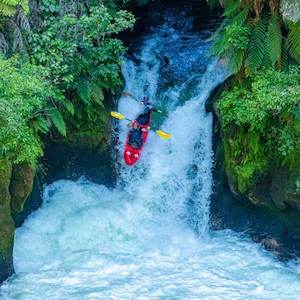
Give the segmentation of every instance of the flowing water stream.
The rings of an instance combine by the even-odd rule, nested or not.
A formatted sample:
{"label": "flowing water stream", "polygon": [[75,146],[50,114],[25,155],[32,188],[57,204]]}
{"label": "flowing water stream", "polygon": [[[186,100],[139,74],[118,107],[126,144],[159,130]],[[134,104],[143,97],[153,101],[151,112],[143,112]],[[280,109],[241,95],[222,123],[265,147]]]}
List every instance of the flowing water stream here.
{"label": "flowing water stream", "polygon": [[[123,71],[127,90],[139,97],[147,95],[158,105],[169,113],[168,117],[156,116],[153,124],[174,135],[166,142],[151,132],[140,162],[133,169],[122,166],[116,187],[110,188],[95,184],[83,178],[77,181],[62,180],[45,187],[43,206],[32,214],[16,234],[14,256],[16,274],[3,284],[0,291],[0,298],[25,300],[48,299],[244,299],[300,299],[300,271],[297,262],[281,263],[268,252],[245,236],[228,230],[215,232],[209,230],[209,202],[212,184],[212,116],[205,113],[204,104],[212,89],[227,77],[227,71],[223,64],[210,56],[206,32],[192,33],[190,21],[183,16],[179,16],[176,21],[170,16],[167,23],[157,28],[143,38],[133,57],[124,60]],[[121,98],[118,110],[133,119],[144,107],[129,98]],[[119,126],[120,141],[124,141],[127,131],[126,122]],[[119,146],[119,160],[122,161],[122,142]]]}

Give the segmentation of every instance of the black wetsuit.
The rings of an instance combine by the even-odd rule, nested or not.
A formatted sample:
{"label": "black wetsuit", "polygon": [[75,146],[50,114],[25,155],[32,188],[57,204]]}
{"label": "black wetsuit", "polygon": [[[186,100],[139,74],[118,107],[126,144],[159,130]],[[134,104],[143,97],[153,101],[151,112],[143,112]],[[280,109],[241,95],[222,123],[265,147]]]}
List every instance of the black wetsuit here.
{"label": "black wetsuit", "polygon": [[142,147],[143,143],[142,135],[142,131],[141,128],[132,128],[129,133],[129,140],[128,138],[129,145],[133,148],[138,149]]}
{"label": "black wetsuit", "polygon": [[138,116],[139,117],[135,120],[141,125],[145,125],[150,122],[151,114],[151,113],[153,110],[154,109],[146,108],[142,114]]}

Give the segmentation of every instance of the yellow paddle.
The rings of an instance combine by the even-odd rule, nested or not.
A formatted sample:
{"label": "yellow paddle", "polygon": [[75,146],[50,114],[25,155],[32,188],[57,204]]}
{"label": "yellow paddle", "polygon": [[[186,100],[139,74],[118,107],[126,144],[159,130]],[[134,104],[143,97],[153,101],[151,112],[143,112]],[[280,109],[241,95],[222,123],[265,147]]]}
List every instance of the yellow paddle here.
{"label": "yellow paddle", "polygon": [[172,135],[161,130],[157,130],[155,131],[157,135],[164,139],[170,139]]}
{"label": "yellow paddle", "polygon": [[124,120],[125,119],[130,120],[128,119],[124,116],[124,115],[120,113],[115,111],[111,111],[110,113],[112,117],[116,118],[120,120]]}
{"label": "yellow paddle", "polygon": [[[112,117],[113,117],[120,120],[124,120],[133,121],[127,118],[122,114],[118,112],[114,111],[111,111],[110,113]],[[168,139],[171,138],[171,134],[165,132],[161,130],[157,130],[155,131],[157,135],[164,139]]]}

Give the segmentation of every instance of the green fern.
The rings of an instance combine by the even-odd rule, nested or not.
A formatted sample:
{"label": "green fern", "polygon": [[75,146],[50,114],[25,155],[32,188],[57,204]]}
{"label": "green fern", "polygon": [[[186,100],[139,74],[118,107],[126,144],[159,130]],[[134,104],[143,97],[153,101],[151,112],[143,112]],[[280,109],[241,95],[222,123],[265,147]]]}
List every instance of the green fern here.
{"label": "green fern", "polygon": [[66,99],[65,98],[63,102],[62,100],[63,107],[64,106],[69,113],[73,116],[75,112],[75,110],[74,106],[72,102]]}
{"label": "green fern", "polygon": [[61,114],[57,109],[54,109],[48,112],[48,116],[49,116],[53,125],[54,125],[61,135],[66,136],[66,126],[63,118]]}
{"label": "green fern", "polygon": [[246,7],[240,12],[238,14],[232,18],[230,22],[240,26],[244,25],[247,19],[250,12],[250,7],[248,6]]}
{"label": "green fern", "polygon": [[289,53],[296,61],[300,62],[300,22],[296,22],[298,23],[290,23],[288,27],[289,27],[289,32],[287,38],[287,46]]}
{"label": "green fern", "polygon": [[90,86],[88,82],[89,81],[84,80],[80,82],[79,82],[77,86],[77,92],[81,100],[86,104],[90,104],[90,95],[91,91],[90,90]]}
{"label": "green fern", "polygon": [[251,34],[248,49],[246,64],[249,73],[252,73],[258,70],[263,64],[265,58],[266,52],[266,43],[265,45],[267,26],[268,24],[266,18],[263,17],[253,28]]}
{"label": "green fern", "polygon": [[245,56],[245,51],[240,49],[235,52],[231,53],[231,55],[229,55],[229,66],[231,71],[236,74],[240,71],[243,65]]}
{"label": "green fern", "polygon": [[101,106],[103,106],[104,95],[102,90],[101,85],[91,81],[83,80],[78,84],[77,88],[77,92],[80,98],[84,103],[88,105],[92,103],[93,102],[98,104]]}
{"label": "green fern", "polygon": [[42,116],[38,116],[37,118],[32,121],[32,125],[38,133],[38,131],[39,131],[44,134],[48,133],[49,131],[49,127],[50,125],[48,121]]}
{"label": "green fern", "polygon": [[226,1],[225,10],[223,14],[221,15],[224,17],[231,17],[235,15],[239,10],[240,5],[240,1],[230,0],[228,1]]}
{"label": "green fern", "polygon": [[1,15],[6,16],[12,16],[14,15],[16,11],[16,7],[19,6],[27,13],[29,12],[28,1],[26,0],[0,0],[0,17]]}
{"label": "green fern", "polygon": [[289,56],[287,44],[287,40],[283,35],[282,39],[281,48],[281,56],[279,62],[279,69],[286,71],[288,69],[289,65]]}
{"label": "green fern", "polygon": [[281,30],[277,16],[272,15],[269,19],[268,26],[268,30],[266,36],[266,46],[268,57],[270,60],[272,66],[273,66],[280,61],[282,46],[282,34]]}

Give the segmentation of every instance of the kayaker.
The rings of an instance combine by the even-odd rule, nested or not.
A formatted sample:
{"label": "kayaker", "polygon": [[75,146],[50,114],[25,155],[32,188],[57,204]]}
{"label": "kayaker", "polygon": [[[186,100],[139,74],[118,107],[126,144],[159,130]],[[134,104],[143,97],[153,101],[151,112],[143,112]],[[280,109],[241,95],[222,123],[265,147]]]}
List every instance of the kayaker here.
{"label": "kayaker", "polygon": [[142,133],[142,129],[137,122],[132,122],[131,125],[132,127],[130,131],[129,132],[128,142],[131,147],[137,149],[141,148],[143,144]]}
{"label": "kayaker", "polygon": [[[142,147],[143,141],[142,136],[142,132],[145,131],[150,130],[150,125],[148,128],[142,127],[149,123],[150,123],[152,116],[153,112],[157,109],[147,106],[146,107],[143,112],[143,113],[138,116],[137,119],[129,124],[129,127],[133,127],[132,128],[129,133],[129,139],[128,141],[131,147],[138,149]],[[144,99],[148,100],[148,104],[150,103],[148,98],[144,97]]]}

